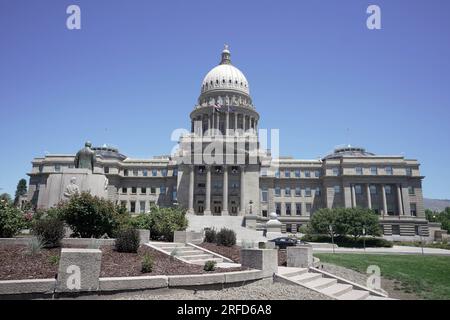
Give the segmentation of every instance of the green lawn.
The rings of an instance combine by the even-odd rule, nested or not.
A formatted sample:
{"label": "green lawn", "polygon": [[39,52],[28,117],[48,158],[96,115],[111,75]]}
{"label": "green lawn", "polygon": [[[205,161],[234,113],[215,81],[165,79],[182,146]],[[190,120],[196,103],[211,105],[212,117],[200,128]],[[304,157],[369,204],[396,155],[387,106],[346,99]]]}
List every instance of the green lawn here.
{"label": "green lawn", "polygon": [[412,292],[426,299],[450,299],[450,257],[436,256],[408,255],[387,255],[365,254],[335,254],[321,253],[316,255],[321,261],[345,267],[365,274],[369,265],[379,265],[382,277],[396,280],[401,282],[404,291]]}

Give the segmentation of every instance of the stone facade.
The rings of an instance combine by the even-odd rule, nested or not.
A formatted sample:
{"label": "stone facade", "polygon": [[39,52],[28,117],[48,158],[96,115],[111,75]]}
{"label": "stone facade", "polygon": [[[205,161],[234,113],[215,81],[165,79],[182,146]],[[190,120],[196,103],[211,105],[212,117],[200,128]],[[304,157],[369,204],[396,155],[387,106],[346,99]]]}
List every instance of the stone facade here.
{"label": "stone facade", "polygon": [[[221,63],[209,72],[203,81],[200,97],[190,116],[191,132],[181,137],[177,152],[170,156],[162,156],[151,159],[133,159],[119,153],[118,149],[107,147],[92,148],[96,155],[92,175],[105,176],[108,182],[104,197],[124,206],[133,214],[149,212],[151,205],[166,206],[180,205],[193,215],[222,215],[257,216],[257,221],[251,228],[261,229],[269,219],[269,213],[276,212],[282,225],[282,232],[297,233],[300,227],[308,222],[312,214],[320,208],[351,207],[359,206],[372,209],[379,215],[385,236],[428,236],[428,225],[425,219],[422,190],[422,176],[419,170],[419,162],[399,156],[376,155],[361,148],[346,146],[336,148],[333,153],[316,160],[303,160],[286,157],[272,158],[270,151],[260,149],[258,138],[259,114],[253,104],[247,80],[243,74],[231,64],[231,55],[227,48],[223,51]],[[28,198],[36,208],[46,208],[54,204],[47,200],[49,182],[73,168],[75,155],[49,155],[32,160]],[[208,152],[212,157],[201,157]]]}

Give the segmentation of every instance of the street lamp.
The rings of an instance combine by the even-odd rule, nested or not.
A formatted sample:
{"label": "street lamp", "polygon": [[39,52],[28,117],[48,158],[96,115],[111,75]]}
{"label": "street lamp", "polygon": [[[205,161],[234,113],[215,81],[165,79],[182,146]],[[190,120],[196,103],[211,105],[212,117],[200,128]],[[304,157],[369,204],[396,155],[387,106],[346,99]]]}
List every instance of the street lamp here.
{"label": "street lamp", "polygon": [[366,230],[364,226],[362,230],[363,238],[363,243],[364,251],[366,250],[365,241]]}

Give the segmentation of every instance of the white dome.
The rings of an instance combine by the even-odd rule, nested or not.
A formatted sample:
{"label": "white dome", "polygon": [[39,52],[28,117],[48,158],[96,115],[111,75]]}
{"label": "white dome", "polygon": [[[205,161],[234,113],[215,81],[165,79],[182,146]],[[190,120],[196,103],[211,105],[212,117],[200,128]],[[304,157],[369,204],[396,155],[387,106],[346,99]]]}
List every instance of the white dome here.
{"label": "white dome", "polygon": [[213,68],[205,77],[202,83],[202,88],[201,92],[204,93],[215,90],[232,90],[239,91],[249,96],[249,85],[247,80],[243,73],[237,68],[232,65],[230,58],[230,53],[227,47],[222,51],[222,59],[221,64]]}

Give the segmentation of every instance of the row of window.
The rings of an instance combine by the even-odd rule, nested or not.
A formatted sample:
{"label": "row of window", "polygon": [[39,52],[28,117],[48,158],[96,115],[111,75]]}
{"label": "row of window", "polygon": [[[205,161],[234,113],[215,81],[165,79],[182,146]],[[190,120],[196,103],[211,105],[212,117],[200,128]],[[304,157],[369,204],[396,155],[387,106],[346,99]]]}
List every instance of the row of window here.
{"label": "row of window", "polygon": [[[276,178],[282,178],[280,177],[287,178],[292,178],[290,177],[301,178],[302,176],[305,178],[309,178],[313,177],[317,178],[320,177],[320,170],[306,170],[302,171],[299,169],[289,170],[285,169],[287,170],[278,170],[274,173]],[[262,168],[261,171],[261,176],[267,176],[267,168]]]}
{"label": "row of window", "polygon": [[[291,197],[292,193],[297,197],[301,197],[303,193],[304,198],[305,197],[311,197],[314,193],[317,197],[321,195],[321,190],[319,187],[315,188],[316,189],[308,187],[303,189],[303,190],[299,187],[294,188],[293,191],[290,187],[286,187],[285,186],[283,195],[286,197]],[[267,202],[268,193],[268,189],[264,187],[261,191],[262,196],[262,200],[263,202]],[[282,194],[282,189],[279,187],[275,187],[274,190],[274,196],[279,198]]]}
{"label": "row of window", "polygon": [[284,206],[284,210],[282,213],[282,207],[281,203],[275,203],[275,212],[279,215],[288,215],[286,216],[295,215],[300,216],[304,214],[310,215],[312,210],[312,203],[305,203],[305,213],[302,213],[302,203],[295,203],[293,204],[289,203],[285,203]]}
{"label": "row of window", "polygon": [[[140,202],[134,201],[129,201],[129,206],[129,212],[134,213],[145,213],[149,211],[151,207],[155,205],[156,204],[155,201],[148,201],[150,202],[144,201],[138,201]],[[125,208],[127,208],[128,202],[128,201],[124,200],[122,200],[121,202],[120,200],[120,205]],[[137,204],[139,204],[139,208],[137,208]],[[148,206],[147,204],[148,202]]]}
{"label": "row of window", "polygon": [[[151,195],[152,194],[156,194],[157,189],[159,189],[159,193],[161,194],[165,194],[167,190],[167,187],[165,186],[161,186],[159,187],[152,187],[148,188],[144,187],[137,188],[139,187],[129,187],[131,188],[123,187],[121,189],[121,193],[124,194],[129,194],[127,193],[133,194],[137,194],[139,190],[140,195],[141,194],[147,194],[147,189],[149,189]],[[176,191],[176,189],[177,188],[173,187],[172,191]]]}
{"label": "row of window", "polygon": [[[166,169],[160,169],[162,170],[155,169],[147,170],[149,169],[144,169],[140,170],[136,169],[131,170],[127,169],[124,169],[123,172],[124,176],[142,176],[146,177],[150,175],[153,177],[161,176],[163,177],[167,177],[168,175],[168,170]],[[177,176],[178,174],[178,169],[174,168],[172,172],[172,176]],[[104,169],[105,173],[109,173],[109,169],[110,168],[106,167]],[[158,175],[159,170],[160,171],[160,175]]]}

